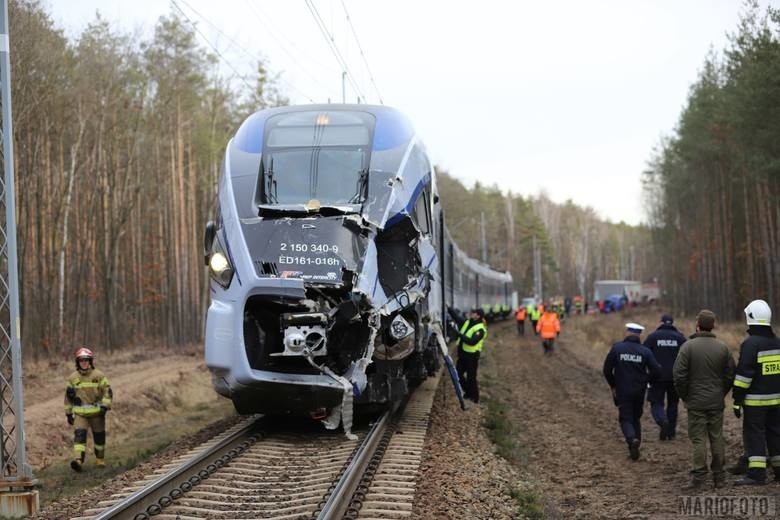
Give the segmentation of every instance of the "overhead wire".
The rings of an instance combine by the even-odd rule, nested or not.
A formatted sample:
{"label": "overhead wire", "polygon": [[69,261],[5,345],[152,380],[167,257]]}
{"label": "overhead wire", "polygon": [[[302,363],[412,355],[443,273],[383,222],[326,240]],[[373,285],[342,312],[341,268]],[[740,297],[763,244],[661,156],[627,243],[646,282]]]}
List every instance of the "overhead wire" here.
{"label": "overhead wire", "polygon": [[[242,52],[246,56],[252,59],[261,62],[266,61],[259,56],[247,50],[236,42],[235,39],[228,36],[214,24],[201,14],[185,0],[178,0],[188,7],[197,16],[217,32],[228,40],[230,44]],[[176,0],[171,0],[171,2],[206,42],[243,82],[251,90],[255,88],[248,84],[244,76],[240,75],[232,63],[223,56],[203,33],[198,29],[196,24],[187,16],[178,4]],[[314,99],[310,96],[281,76],[278,76],[278,79],[312,103],[315,103]]]}
{"label": "overhead wire", "polygon": [[251,91],[253,88],[246,80],[244,76],[240,74],[230,61],[225,58],[220,52],[200,30],[197,26],[178,5],[176,0],[171,0],[171,4],[178,10],[185,19],[201,37],[206,43],[217,55],[235,74]]}
{"label": "overhead wire", "polygon": [[328,30],[324,21],[318,11],[312,0],[305,0],[305,2],[327,44],[346,76],[353,88],[361,98],[366,99],[366,97],[358,86],[351,71],[341,53],[335,43],[335,39]]}
{"label": "overhead wire", "polygon": [[353,36],[356,42],[359,52],[367,71],[372,84],[379,100],[380,104],[384,105],[382,97],[374,78],[367,59],[364,53],[355,29],[348,11],[344,0],[341,0],[341,4],[343,8],[345,15]]}
{"label": "overhead wire", "polygon": [[[278,33],[271,18],[263,11],[259,5],[254,5],[251,0],[245,0],[251,12],[254,16],[266,29],[269,35],[274,39],[295,65],[313,80],[317,84],[328,92],[333,93],[332,89],[324,85],[316,75],[310,72],[309,68],[305,67],[288,48],[283,38],[283,33]],[[306,53],[299,48],[293,41],[286,39],[287,43],[303,56],[307,57]],[[322,66],[323,70],[327,70],[327,67],[315,60],[309,58],[315,64]]]}

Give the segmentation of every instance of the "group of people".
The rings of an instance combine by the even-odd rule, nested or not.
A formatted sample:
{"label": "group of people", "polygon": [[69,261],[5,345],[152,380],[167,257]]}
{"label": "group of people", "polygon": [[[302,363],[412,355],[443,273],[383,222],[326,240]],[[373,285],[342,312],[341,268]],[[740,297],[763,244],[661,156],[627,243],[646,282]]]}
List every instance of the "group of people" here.
{"label": "group of people", "polygon": [[[628,446],[629,457],[633,460],[639,459],[642,438],[641,421],[647,386],[652,416],[660,428],[659,440],[666,441],[675,439],[677,418],[678,400],[682,400],[688,412],[688,434],[693,447],[693,478],[687,489],[700,489],[706,482],[710,468],[714,487],[722,487],[725,482],[725,446],[723,436],[723,419],[726,395],[731,391],[733,398],[733,411],[737,418],[743,418],[743,435],[744,453],[739,462],[729,469],[732,473],[745,474],[735,485],[761,485],[766,483],[767,467],[772,467],[774,479],[780,483],[780,340],[775,335],[771,326],[771,309],[764,300],[754,300],[745,309],[748,336],[740,346],[739,359],[736,365],[728,347],[714,335],[716,316],[711,310],[701,310],[696,317],[696,332],[687,339],[675,328],[672,316],[663,314],[659,327],[642,342],[641,337],[644,327],[636,323],[626,323],[627,334],[624,340],[613,345],[604,361],[603,372],[612,392],[621,429]],[[707,463],[707,443],[712,460],[709,469]]]}
{"label": "group of people", "polygon": [[542,344],[545,354],[549,355],[553,353],[555,340],[560,335],[561,329],[561,324],[558,312],[549,305],[541,304],[537,305],[529,305],[526,307],[519,307],[515,313],[518,334],[525,336],[525,322],[527,317],[531,321],[532,329],[535,335],[540,335],[542,339]]}

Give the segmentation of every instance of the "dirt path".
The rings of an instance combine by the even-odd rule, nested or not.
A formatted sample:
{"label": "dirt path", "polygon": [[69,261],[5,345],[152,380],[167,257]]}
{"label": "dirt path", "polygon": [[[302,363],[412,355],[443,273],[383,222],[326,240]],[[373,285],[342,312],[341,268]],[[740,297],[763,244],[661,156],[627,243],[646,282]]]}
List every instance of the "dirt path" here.
{"label": "dirt path", "polygon": [[[521,433],[522,440],[532,456],[532,472],[537,476],[547,515],[551,518],[678,518],[680,487],[688,482],[691,462],[690,444],[686,435],[687,421],[682,403],[676,441],[661,442],[647,405],[642,419],[643,441],[640,461],[630,461],[617,421],[617,411],[600,370],[608,347],[589,345],[580,327],[588,320],[602,320],[616,332],[615,341],[622,333],[619,321],[612,323],[600,317],[583,317],[570,320],[557,344],[557,350],[553,356],[543,356],[540,340],[532,336],[518,337],[509,323],[495,325],[492,330],[502,393],[509,402],[513,422]],[[726,420],[727,462],[734,460],[739,448],[739,422],[728,413]],[[766,487],[761,494],[779,494],[780,487]],[[745,492],[729,487],[721,494],[738,495]],[[706,489],[702,494],[714,494],[713,489]]]}

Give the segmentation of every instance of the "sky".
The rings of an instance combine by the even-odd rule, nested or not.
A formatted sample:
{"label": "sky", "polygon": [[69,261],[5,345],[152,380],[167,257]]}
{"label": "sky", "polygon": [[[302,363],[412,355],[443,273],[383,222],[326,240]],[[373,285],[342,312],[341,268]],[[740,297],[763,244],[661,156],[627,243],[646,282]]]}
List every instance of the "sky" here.
{"label": "sky", "polygon": [[[744,5],[738,0],[631,0],[483,1],[395,0],[44,0],[56,24],[74,39],[98,11],[117,30],[148,39],[159,17],[180,11],[198,27],[200,45],[223,56],[219,68],[237,84],[254,70],[257,57],[263,57],[272,73],[279,74],[279,86],[294,104],[342,102],[342,64],[349,70],[344,92],[347,102],[381,103],[400,109],[412,120],[434,163],[471,187],[475,181],[526,196],[544,193],[553,200],[592,207],[602,218],[636,224],[645,221],[640,176],[660,139],[673,133],[688,94],[711,48],[720,53],[729,45],[728,34],[735,31]],[[761,5],[780,6],[780,0],[761,0]]]}

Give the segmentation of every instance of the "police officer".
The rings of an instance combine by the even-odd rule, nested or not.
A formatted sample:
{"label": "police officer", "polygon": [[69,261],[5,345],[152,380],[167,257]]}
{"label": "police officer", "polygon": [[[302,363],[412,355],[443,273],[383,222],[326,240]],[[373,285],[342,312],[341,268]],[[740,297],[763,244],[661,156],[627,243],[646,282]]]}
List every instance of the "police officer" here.
{"label": "police officer", "polygon": [[97,468],[105,467],[105,416],[112,403],[112,391],[106,376],[100,371],[94,368],[94,354],[90,349],[82,347],[75,352],[75,359],[76,369],[69,377],[65,395],[65,412],[68,424],[74,427],[74,450],[75,456],[71,463],[71,468],[76,471],[81,471],[85,459],[88,428],[92,429]]}
{"label": "police officer", "polygon": [[775,335],[771,326],[771,309],[764,300],[754,300],[744,310],[748,327],[748,336],[740,347],[740,355],[733,387],[734,413],[739,418],[744,412],[743,425],[743,437],[748,458],[748,467],[746,476],[735,482],[735,485],[765,485],[767,462],[772,467],[775,480],[780,482],[780,340]]}
{"label": "police officer", "polygon": [[474,308],[469,314],[469,319],[463,322],[457,332],[458,342],[458,359],[456,365],[457,373],[463,387],[465,399],[469,399],[476,403],[479,403],[479,391],[477,379],[477,374],[480,355],[487,335],[487,329],[484,319],[484,311],[480,308]]}
{"label": "police officer", "polygon": [[649,349],[641,344],[640,336],[645,327],[635,323],[626,324],[627,335],[624,340],[613,345],[604,362],[603,371],[605,377],[610,386],[614,401],[619,411],[619,423],[629,449],[629,455],[632,460],[637,460],[640,454],[639,450],[641,442],[641,425],[640,420],[643,410],[645,391],[650,375],[654,380],[661,375],[661,367]]}
{"label": "police officer", "polygon": [[[660,440],[671,440],[675,438],[678,409],[678,396],[674,386],[672,371],[681,345],[685,342],[685,338],[673,324],[673,316],[664,313],[661,317],[661,325],[647,337],[643,344],[649,349],[662,367],[661,375],[658,380],[652,382],[648,391],[648,400],[651,404],[651,412],[654,420],[660,427]],[[666,409],[664,406],[666,400]]]}

